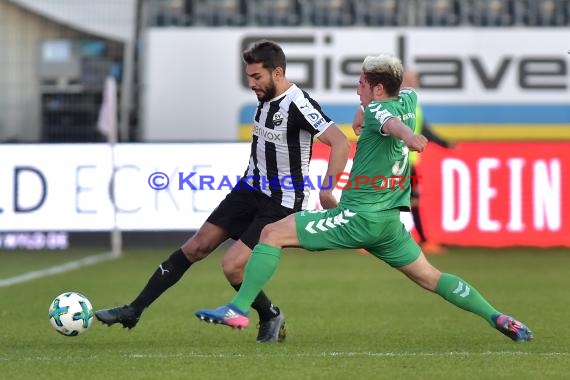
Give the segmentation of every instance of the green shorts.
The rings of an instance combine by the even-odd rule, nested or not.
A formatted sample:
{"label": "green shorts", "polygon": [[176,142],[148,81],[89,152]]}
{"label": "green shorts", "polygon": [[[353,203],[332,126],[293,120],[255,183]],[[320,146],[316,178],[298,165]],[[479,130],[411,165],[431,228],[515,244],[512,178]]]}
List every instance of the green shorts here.
{"label": "green shorts", "polygon": [[296,224],[299,241],[304,248],[311,251],[319,251],[333,249],[354,249],[363,248],[393,267],[398,268],[414,262],[422,251],[400,220],[400,211],[395,209],[378,212],[353,212],[345,208],[338,207],[333,209],[314,211],[303,211],[295,213]]}

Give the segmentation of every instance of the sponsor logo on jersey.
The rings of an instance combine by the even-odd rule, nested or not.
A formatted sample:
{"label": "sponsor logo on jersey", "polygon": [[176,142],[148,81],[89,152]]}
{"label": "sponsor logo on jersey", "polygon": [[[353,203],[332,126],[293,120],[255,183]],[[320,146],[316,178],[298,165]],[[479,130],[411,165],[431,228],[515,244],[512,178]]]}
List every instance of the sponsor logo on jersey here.
{"label": "sponsor logo on jersey", "polygon": [[267,141],[275,143],[279,142],[284,143],[286,142],[285,135],[283,131],[278,131],[270,129],[260,126],[256,124],[253,129],[253,135],[257,136],[266,140]]}
{"label": "sponsor logo on jersey", "polygon": [[325,120],[320,113],[314,112],[310,112],[312,113],[307,114],[307,118],[308,118],[312,126],[316,129],[326,122],[325,121]]}

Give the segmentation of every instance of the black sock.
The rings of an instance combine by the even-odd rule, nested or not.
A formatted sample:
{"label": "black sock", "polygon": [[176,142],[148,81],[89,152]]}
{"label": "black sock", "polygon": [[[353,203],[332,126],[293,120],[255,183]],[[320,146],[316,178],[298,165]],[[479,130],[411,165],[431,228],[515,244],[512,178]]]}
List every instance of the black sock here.
{"label": "black sock", "polygon": [[192,264],[185,256],[181,249],[178,249],[165,261],[160,265],[150,278],[146,286],[137,297],[130,305],[140,314],[144,309],[148,307],[164,292],[178,281]]}
{"label": "black sock", "polygon": [[412,206],[411,211],[415,227],[416,230],[420,238],[420,242],[424,242],[427,240],[425,236],[419,213],[419,208],[415,206]]}
{"label": "black sock", "polygon": [[[267,296],[263,291],[260,291],[253,302],[251,307],[258,312],[259,317],[260,321],[266,321],[275,317],[280,314],[279,308],[273,305]],[[241,284],[233,285],[232,283],[232,287],[238,292],[242,284]]]}

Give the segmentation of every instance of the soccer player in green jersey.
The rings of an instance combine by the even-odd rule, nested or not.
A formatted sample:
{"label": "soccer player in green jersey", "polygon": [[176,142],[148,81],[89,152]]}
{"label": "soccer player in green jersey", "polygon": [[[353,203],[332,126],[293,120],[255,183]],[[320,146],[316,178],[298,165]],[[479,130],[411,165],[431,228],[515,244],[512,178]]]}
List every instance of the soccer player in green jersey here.
{"label": "soccer player in green jersey", "polygon": [[381,260],[400,271],[420,286],[439,295],[456,306],[479,315],[493,327],[515,341],[530,341],[533,337],[532,332],[523,324],[491,306],[476,289],[464,280],[452,274],[443,273],[429,263],[420,248],[400,221],[400,210],[409,210],[411,182],[409,176],[408,154],[410,150],[422,152],[427,142],[426,137],[414,133],[417,96],[414,90],[408,88],[400,89],[404,69],[399,59],[391,55],[385,54],[377,56],[369,56],[364,60],[358,86],[358,94],[364,107],[364,127],[358,142],[351,172],[348,178],[340,178],[339,183],[345,184],[339,204],[334,208],[318,211],[300,211],[264,227],[259,242],[255,247],[246,267],[244,280],[240,290],[228,305],[209,310],[199,310],[195,315],[206,322],[219,323],[236,328],[245,328],[249,325],[248,311],[255,297],[271,278],[278,264],[283,247],[301,247],[311,251],[345,248],[350,249],[363,248]]}

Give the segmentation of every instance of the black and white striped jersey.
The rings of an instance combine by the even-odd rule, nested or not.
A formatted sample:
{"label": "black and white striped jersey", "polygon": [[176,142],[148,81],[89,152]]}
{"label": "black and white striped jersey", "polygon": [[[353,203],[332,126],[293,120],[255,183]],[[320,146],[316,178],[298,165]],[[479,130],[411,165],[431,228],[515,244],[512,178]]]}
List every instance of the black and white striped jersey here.
{"label": "black and white striped jersey", "polygon": [[259,190],[278,202],[283,206],[297,211],[307,206],[310,188],[303,188],[303,179],[309,175],[309,165],[311,157],[313,137],[318,136],[326,130],[333,123],[329,117],[322,112],[320,105],[305,92],[293,84],[286,92],[271,100],[259,103],[254,116],[253,125],[253,133],[249,165],[244,175],[244,180],[251,186]]}

